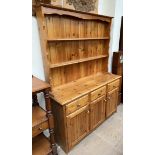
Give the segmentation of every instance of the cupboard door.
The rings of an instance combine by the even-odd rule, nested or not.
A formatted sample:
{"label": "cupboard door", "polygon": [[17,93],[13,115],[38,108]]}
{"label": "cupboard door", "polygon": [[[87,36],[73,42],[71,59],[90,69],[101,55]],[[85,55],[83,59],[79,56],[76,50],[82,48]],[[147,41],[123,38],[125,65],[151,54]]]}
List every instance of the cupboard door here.
{"label": "cupboard door", "polygon": [[79,141],[84,137],[86,136],[89,131],[89,111],[88,106],[85,106],[73,113],[68,116],[67,117],[67,124],[68,140],[68,145],[69,149],[71,148]]}
{"label": "cupboard door", "polygon": [[106,117],[108,117],[117,110],[118,95],[118,88],[117,88],[113,90],[109,92],[108,91],[107,97],[106,112]]}
{"label": "cupboard door", "polygon": [[101,122],[105,120],[105,114],[106,102],[106,98],[105,96],[96,100],[90,104],[90,128],[91,130],[98,126]]}

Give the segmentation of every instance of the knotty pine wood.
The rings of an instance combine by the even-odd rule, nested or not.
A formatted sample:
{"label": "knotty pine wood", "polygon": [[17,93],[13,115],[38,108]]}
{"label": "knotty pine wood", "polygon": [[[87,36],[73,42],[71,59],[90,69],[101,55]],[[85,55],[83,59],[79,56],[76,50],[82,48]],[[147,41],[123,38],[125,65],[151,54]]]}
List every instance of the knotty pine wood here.
{"label": "knotty pine wood", "polygon": [[107,62],[108,61],[106,57],[104,62],[102,59],[89,61],[76,64],[64,66],[65,67],[53,68],[52,71],[50,81],[53,91],[56,87],[69,83],[79,79],[93,75],[94,75],[98,74],[96,73],[107,72],[108,69]]}
{"label": "knotty pine wood", "polygon": [[84,106],[88,104],[89,104],[89,97],[90,96],[86,95],[82,97],[77,100],[72,102],[67,105],[66,106],[66,115],[68,115],[79,109]]}
{"label": "knotty pine wood", "polygon": [[51,100],[52,104],[52,112],[54,116],[54,125],[55,135],[55,139],[57,143],[65,152],[68,152],[69,151],[68,146],[67,131],[67,126],[66,117],[65,110],[65,106],[61,106],[59,103],[52,99],[51,98],[52,102]]}
{"label": "knotty pine wood", "polygon": [[[56,141],[62,148],[66,153],[82,139],[95,129],[97,127],[107,118],[113,113],[116,111],[117,106],[115,106],[117,101],[117,97],[118,95],[115,88],[112,87],[112,91],[108,92],[108,84],[112,83],[115,81],[120,79],[120,76],[114,75],[109,73],[105,73],[108,75],[103,76],[103,74],[101,74],[94,76],[95,77],[90,76],[88,81],[88,77],[77,81],[71,85],[69,84],[59,87],[59,93],[60,97],[63,92],[66,96],[66,100],[69,97],[70,100],[66,103],[62,105],[61,102],[57,102],[56,99],[52,99],[53,107],[53,112],[55,120],[55,130],[56,132],[55,137]],[[89,128],[88,132],[83,132],[82,136],[73,131],[76,130],[80,130],[79,126],[76,126],[77,123],[82,124],[84,118],[79,119],[79,122],[77,122],[77,119],[74,119],[76,116],[81,114],[83,108],[85,109],[84,107],[88,107],[88,111],[90,111],[88,115],[89,117]],[[100,88],[103,88],[101,87],[106,87],[106,96],[103,92],[103,96],[97,96],[99,97],[95,100],[91,100],[93,99],[91,92],[99,92]],[[80,99],[85,98],[88,96],[88,100],[85,100],[82,107],[80,108],[73,108],[77,106],[78,100],[82,100]],[[67,125],[69,115],[72,119],[72,122],[70,126]],[[109,102],[107,97],[107,93],[109,93],[108,97],[112,96],[110,103]],[[68,107],[71,108],[71,111],[68,111]],[[68,138],[68,133],[74,135],[69,135],[70,137],[69,136]],[[85,86],[88,86],[86,90]],[[80,96],[76,97],[78,96],[80,92]],[[90,110],[93,108],[95,110]],[[106,114],[110,114],[108,115],[106,117]],[[100,111],[102,108],[102,112]],[[117,89],[118,91],[118,86]],[[71,91],[66,91],[69,90]],[[74,94],[75,96],[72,95]]]}
{"label": "knotty pine wood", "polygon": [[[113,110],[106,106],[107,102],[107,93],[108,93],[113,96],[110,105],[114,105],[117,98],[117,93],[112,89],[109,93],[107,90],[109,82],[110,83],[120,79],[120,76],[108,73],[108,62],[109,52],[110,30],[112,17],[110,17],[87,13],[43,5],[35,9],[36,11],[39,27],[45,74],[46,80],[50,83],[51,89],[50,93],[52,102],[52,109],[54,117],[55,131],[56,132],[55,137],[57,143],[65,152],[69,152],[73,146],[74,146],[83,138],[93,130],[101,123],[105,120],[106,109],[107,110],[115,112],[113,106],[111,106]],[[105,91],[103,94],[100,88],[105,86]],[[88,96],[88,100],[81,100],[87,96]],[[78,105],[79,101],[81,101],[79,108]],[[95,92],[95,97],[93,97],[93,92]]]}
{"label": "knotty pine wood", "polygon": [[91,93],[91,101],[93,101],[97,99],[99,97],[106,95],[106,86],[104,86],[92,92]]}
{"label": "knotty pine wood", "polygon": [[76,60],[68,61],[60,63],[58,63],[50,65],[50,68],[54,68],[68,65],[79,63],[88,61],[93,60],[104,58],[109,57],[106,55],[101,55],[99,56],[98,56],[86,58]]}
{"label": "knotty pine wood", "polygon": [[78,98],[82,97],[82,96],[91,92],[103,86],[120,78],[120,76],[109,73],[99,73],[97,74],[83,78],[61,86],[54,89],[52,90],[54,91],[50,92],[51,97],[58,102],[60,103],[58,104],[64,105]]}
{"label": "knotty pine wood", "polygon": [[[109,45],[110,33],[111,17],[97,15],[85,13],[81,13],[76,11],[71,11],[64,9],[60,9],[53,7],[46,7],[42,6],[37,8],[36,7],[36,11],[38,19],[42,49],[44,66],[46,81],[50,81],[52,89],[66,83],[68,83],[83,77],[98,73],[99,72],[103,72],[107,71],[107,65],[108,58],[103,57],[103,59],[95,59],[92,61],[91,57],[97,58],[99,56],[108,55],[108,49]],[[62,66],[58,65],[54,66],[56,64],[64,63],[67,62],[67,68],[66,65]],[[69,63],[69,62],[74,60],[81,64]],[[71,73],[73,69],[75,76],[70,76],[70,71]],[[89,60],[84,63],[79,60],[85,60]],[[91,70],[87,73],[84,73],[88,70]],[[80,70],[78,69],[80,65]],[[90,64],[88,61],[91,61]]]}
{"label": "knotty pine wood", "polygon": [[73,113],[68,116],[67,117],[67,123],[68,131],[67,129],[68,140],[69,144],[68,142],[68,148],[70,149],[79,141],[88,134],[89,130],[89,110],[88,106],[84,106],[86,107],[83,107],[77,111]]}
{"label": "knotty pine wood", "polygon": [[94,101],[90,103],[90,123],[91,121],[90,126],[90,130],[93,130],[94,129],[106,119],[106,97],[105,95],[101,97]]}
{"label": "knotty pine wood", "polygon": [[111,84],[108,84],[107,92],[108,90],[108,92],[118,87],[119,89],[120,84],[120,80],[115,80],[116,81],[109,83]]}
{"label": "knotty pine wood", "polygon": [[54,15],[52,16],[46,15],[46,26],[48,30],[47,33],[47,40],[50,41],[55,40],[60,41],[67,38],[71,40],[72,39],[80,39],[78,40],[85,39],[87,40],[92,39],[109,39],[109,35],[110,36],[108,32],[109,29],[106,28],[108,28],[110,24],[106,22],[96,21],[87,21],[81,20],[77,18],[73,18],[64,16],[62,19],[62,17],[58,15]]}
{"label": "knotty pine wood", "polygon": [[49,45],[49,60],[50,64],[58,63],[63,62],[74,60],[76,60],[80,59],[93,57],[97,56],[108,55],[108,51],[105,49],[107,48],[106,45],[110,41],[105,40],[101,41],[102,40],[96,40],[78,41],[72,40],[74,41],[56,42],[50,42]]}
{"label": "knotty pine wood", "polygon": [[111,116],[115,111],[116,113],[117,108],[118,96],[118,88],[116,88],[111,91],[107,93],[107,97],[106,112],[106,117],[107,117]]}

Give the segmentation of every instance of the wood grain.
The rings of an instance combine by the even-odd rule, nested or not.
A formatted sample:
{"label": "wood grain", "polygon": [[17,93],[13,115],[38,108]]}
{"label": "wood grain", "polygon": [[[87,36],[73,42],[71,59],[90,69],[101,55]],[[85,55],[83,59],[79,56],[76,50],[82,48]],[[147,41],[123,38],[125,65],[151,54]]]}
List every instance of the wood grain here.
{"label": "wood grain", "polygon": [[106,95],[106,86],[104,86],[92,92],[91,93],[91,101],[95,100],[100,97]]}
{"label": "wood grain", "polygon": [[[88,76],[84,78],[74,81],[74,82],[63,85],[52,90],[54,91],[50,92],[51,97],[58,102],[60,103],[58,104],[64,105],[70,102],[83,96],[84,95],[89,93],[107,84],[120,78],[120,76],[109,73],[98,73],[100,74],[91,75],[93,76]],[[68,91],[69,90],[71,91]]]}
{"label": "wood grain", "polygon": [[56,132],[55,137],[57,144],[67,153],[81,140],[113,113],[117,110],[116,106],[118,83],[121,76],[115,75],[108,72],[109,47],[110,37],[110,30],[112,17],[98,15],[76,11],[46,5],[42,5],[36,9],[40,31],[43,57],[45,57],[44,66],[46,77],[50,84],[51,88],[50,94],[52,102],[52,111],[54,116],[55,132]]}
{"label": "wood grain", "polygon": [[77,100],[72,102],[67,105],[66,106],[66,115],[68,115],[74,112],[84,106],[88,104],[89,102],[89,100],[88,95],[84,95],[84,96]]}
{"label": "wood grain", "polygon": [[107,90],[108,92],[113,90],[114,89],[118,87],[119,89],[120,84],[120,80],[115,80],[115,81],[108,84],[108,89]]}
{"label": "wood grain", "polygon": [[90,130],[93,130],[94,129],[105,120],[106,112],[105,114],[106,110],[106,97],[104,94],[103,96],[92,102],[91,101],[90,108],[90,123],[91,121],[90,126]]}
{"label": "wood grain", "polygon": [[112,91],[108,92],[107,97],[106,112],[106,116],[107,118],[113,114],[115,111],[116,113],[117,108],[118,96],[118,88],[113,89]]}
{"label": "wood grain", "polygon": [[32,81],[32,93],[35,93],[45,89],[50,88],[50,85],[47,83],[33,76]]}
{"label": "wood grain", "polygon": [[32,137],[36,136],[37,135],[42,132],[48,128],[48,121],[47,123],[48,118],[46,117],[46,113],[42,108],[38,106],[34,106],[33,108],[32,106]]}
{"label": "wood grain", "polygon": [[[49,95],[50,85],[47,83],[33,76],[32,77],[32,102],[33,100],[32,107],[32,136],[33,140],[32,149],[32,154],[39,155],[39,154],[43,155],[43,154],[47,155],[48,154],[57,155],[57,149],[54,138],[54,132],[53,127],[54,129],[53,117],[51,109],[51,104]],[[45,101],[46,111],[41,108],[38,101],[37,94],[40,93],[41,91],[44,95]],[[49,133],[50,137],[49,136],[49,141],[45,138],[43,134],[42,134],[45,129],[49,129]]]}
{"label": "wood grain", "polygon": [[61,63],[52,64],[51,63],[50,68],[54,68],[64,66],[75,64],[88,61],[99,59],[109,57],[106,55],[100,55],[102,56],[98,56],[86,58],[75,60]]}
{"label": "wood grain", "polygon": [[46,154],[52,153],[52,149],[51,149],[49,140],[42,134],[39,135],[32,140],[32,154],[35,155],[48,155]]}
{"label": "wood grain", "polygon": [[89,131],[89,111],[88,106],[86,106],[82,108],[68,116],[67,115],[67,119],[68,135],[69,149],[71,148],[80,140],[85,136],[86,136]]}

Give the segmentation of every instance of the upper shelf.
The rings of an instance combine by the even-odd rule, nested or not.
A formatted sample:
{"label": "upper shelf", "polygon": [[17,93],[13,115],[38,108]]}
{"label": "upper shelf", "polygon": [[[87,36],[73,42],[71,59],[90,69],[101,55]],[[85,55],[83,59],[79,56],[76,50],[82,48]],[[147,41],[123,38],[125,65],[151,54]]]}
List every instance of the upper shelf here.
{"label": "upper shelf", "polygon": [[88,61],[99,59],[108,57],[108,55],[100,55],[98,56],[91,57],[87,58],[84,58],[82,59],[69,61],[60,63],[52,64],[51,63],[50,68],[54,68],[68,65],[75,64]]}
{"label": "upper shelf", "polygon": [[92,38],[59,38],[51,39],[47,39],[48,42],[59,41],[75,41],[88,40],[101,40],[110,39],[110,37],[103,37],[97,38],[99,37],[96,37]]}

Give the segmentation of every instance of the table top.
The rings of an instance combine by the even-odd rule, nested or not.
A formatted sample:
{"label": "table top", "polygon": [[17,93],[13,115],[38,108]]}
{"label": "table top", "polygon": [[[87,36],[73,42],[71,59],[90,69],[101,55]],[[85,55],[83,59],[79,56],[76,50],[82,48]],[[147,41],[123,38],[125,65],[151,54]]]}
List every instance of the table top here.
{"label": "table top", "polygon": [[32,93],[38,92],[45,89],[50,88],[50,84],[48,84],[48,83],[43,81],[39,79],[34,76],[32,78]]}

